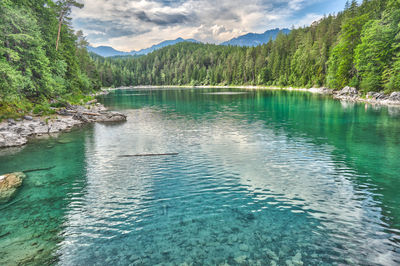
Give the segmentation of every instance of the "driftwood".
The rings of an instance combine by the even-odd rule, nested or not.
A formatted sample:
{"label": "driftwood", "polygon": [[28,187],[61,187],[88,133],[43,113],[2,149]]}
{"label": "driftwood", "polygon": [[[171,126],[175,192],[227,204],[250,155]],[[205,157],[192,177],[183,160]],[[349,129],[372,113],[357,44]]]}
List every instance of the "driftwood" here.
{"label": "driftwood", "polygon": [[6,232],[8,233],[5,233],[1,235],[0,234],[0,238],[4,237],[10,234],[10,232]]}
{"label": "driftwood", "polygon": [[160,156],[175,156],[180,154],[178,153],[165,153],[163,154],[144,154],[128,155],[121,155],[117,157],[143,157]]}
{"label": "driftwood", "polygon": [[88,101],[86,104],[86,105],[90,105],[96,103],[97,101],[97,99],[93,99],[95,100]]}
{"label": "driftwood", "polygon": [[87,115],[94,116],[99,116],[102,114],[90,112],[79,112],[75,110],[71,110],[67,109],[66,110],[65,109],[66,113],[77,114]]}
{"label": "driftwood", "polygon": [[46,168],[31,169],[22,171],[23,173],[27,173],[41,171],[50,170],[56,167],[54,166]]}
{"label": "driftwood", "polygon": [[97,113],[84,112],[81,114],[85,115],[94,116],[101,116],[101,114]]}

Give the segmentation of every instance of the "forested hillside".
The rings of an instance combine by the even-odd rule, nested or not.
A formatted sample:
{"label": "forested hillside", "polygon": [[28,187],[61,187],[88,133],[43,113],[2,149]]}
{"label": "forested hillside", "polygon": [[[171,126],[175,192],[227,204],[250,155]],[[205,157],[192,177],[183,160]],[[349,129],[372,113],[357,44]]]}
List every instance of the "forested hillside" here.
{"label": "forested hillside", "polygon": [[121,58],[107,59],[94,57],[103,86],[138,85],[241,85],[245,84],[307,87],[316,86],[326,86],[336,89],[349,85],[368,91],[386,90],[387,91],[400,90],[400,0],[366,0],[360,5],[354,0],[347,4],[344,11],[334,15],[329,15],[307,27],[294,30],[288,35],[280,34],[276,40],[265,45],[248,48],[216,46],[218,45],[184,43],[165,48],[140,58]]}
{"label": "forested hillside", "polygon": [[33,109],[37,112],[49,110],[50,102],[55,103],[54,99],[71,99],[100,86],[98,75],[92,60],[86,50],[87,43],[81,32],[75,34],[69,23],[69,16],[72,7],[82,7],[77,1],[69,0],[58,1],[44,0],[0,0],[0,118]]}

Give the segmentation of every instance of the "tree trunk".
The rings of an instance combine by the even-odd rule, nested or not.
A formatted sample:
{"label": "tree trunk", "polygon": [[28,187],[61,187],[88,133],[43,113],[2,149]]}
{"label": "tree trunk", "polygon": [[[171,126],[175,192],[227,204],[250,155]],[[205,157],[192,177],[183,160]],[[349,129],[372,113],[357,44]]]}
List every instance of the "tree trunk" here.
{"label": "tree trunk", "polygon": [[62,12],[59,19],[58,35],[57,36],[56,47],[56,51],[58,51],[60,36],[62,24],[63,16]]}

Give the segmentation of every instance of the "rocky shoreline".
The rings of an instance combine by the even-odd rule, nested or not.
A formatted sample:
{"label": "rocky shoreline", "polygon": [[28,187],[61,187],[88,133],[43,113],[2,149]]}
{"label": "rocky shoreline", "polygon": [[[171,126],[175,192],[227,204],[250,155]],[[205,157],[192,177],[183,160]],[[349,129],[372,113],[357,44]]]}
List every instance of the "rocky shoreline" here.
{"label": "rocky shoreline", "polygon": [[0,148],[22,146],[28,143],[29,139],[46,135],[50,135],[63,132],[68,131],[75,127],[90,123],[99,122],[117,122],[126,121],[127,117],[121,113],[108,111],[104,106],[94,100],[83,106],[77,105],[68,105],[67,107],[57,110],[55,115],[40,117],[26,116],[22,119],[17,120],[9,119],[0,123]]}
{"label": "rocky shoreline", "polygon": [[357,102],[367,103],[377,105],[396,106],[400,106],[400,92],[394,92],[390,94],[390,95],[378,92],[368,92],[365,97],[355,88],[350,87],[346,87],[340,90],[335,90],[327,88],[296,88],[290,87],[258,86],[134,86],[132,87],[125,87],[119,89],[149,89],[153,88],[158,89],[181,88],[204,88],[239,89],[259,90],[257,89],[271,90],[301,91],[319,94],[332,95],[333,98],[344,101]]}
{"label": "rocky shoreline", "polygon": [[361,96],[363,95],[355,88],[350,87],[346,87],[339,91],[335,91],[332,93],[334,98],[340,100],[350,101],[355,102],[361,102],[365,103],[382,105],[393,106],[400,106],[400,92],[394,92],[390,94],[390,95],[378,92],[368,92],[365,98]]}

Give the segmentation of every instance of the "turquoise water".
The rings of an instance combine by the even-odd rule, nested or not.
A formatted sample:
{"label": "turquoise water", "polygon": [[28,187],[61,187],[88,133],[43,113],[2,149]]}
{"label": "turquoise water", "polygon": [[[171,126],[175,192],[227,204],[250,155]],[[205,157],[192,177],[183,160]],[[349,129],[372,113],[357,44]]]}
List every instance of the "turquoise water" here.
{"label": "turquoise water", "polygon": [[[0,173],[56,166],[50,170],[31,172],[18,193],[10,202],[0,205],[0,265],[30,264],[37,265],[261,265],[395,265],[400,263],[400,109],[338,102],[323,96],[299,92],[228,90],[204,89],[158,89],[117,91],[100,99],[104,104],[128,115],[128,122],[120,124],[95,124],[63,134],[59,137],[33,141],[24,148],[0,150]],[[140,157],[124,157],[120,155],[179,153],[174,156]]]}

